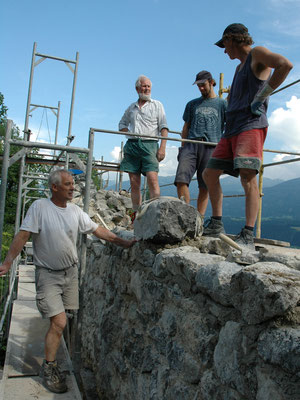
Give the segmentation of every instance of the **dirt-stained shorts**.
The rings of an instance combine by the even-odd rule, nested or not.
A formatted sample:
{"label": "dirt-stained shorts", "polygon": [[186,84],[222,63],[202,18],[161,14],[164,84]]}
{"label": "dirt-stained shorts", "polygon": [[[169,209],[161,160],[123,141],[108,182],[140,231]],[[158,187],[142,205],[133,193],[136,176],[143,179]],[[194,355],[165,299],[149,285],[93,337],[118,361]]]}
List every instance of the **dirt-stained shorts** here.
{"label": "dirt-stained shorts", "polygon": [[149,140],[133,139],[129,139],[126,143],[124,147],[124,157],[120,164],[120,170],[130,173],[141,173],[145,176],[147,172],[159,172],[159,164],[157,158],[158,144],[157,140]]}
{"label": "dirt-stained shorts", "polygon": [[251,169],[255,170],[258,174],[262,161],[263,147],[267,132],[267,126],[266,128],[249,130],[228,138],[222,138],[215,149],[207,165],[207,168],[217,169],[222,170],[226,173],[238,177],[240,168]]}
{"label": "dirt-stained shorts", "polygon": [[79,306],[78,279],[78,269],[76,265],[62,271],[50,271],[49,269],[41,267],[36,267],[35,271],[36,299],[37,307],[43,318],[49,318],[59,314],[67,309],[70,310],[77,310]]}

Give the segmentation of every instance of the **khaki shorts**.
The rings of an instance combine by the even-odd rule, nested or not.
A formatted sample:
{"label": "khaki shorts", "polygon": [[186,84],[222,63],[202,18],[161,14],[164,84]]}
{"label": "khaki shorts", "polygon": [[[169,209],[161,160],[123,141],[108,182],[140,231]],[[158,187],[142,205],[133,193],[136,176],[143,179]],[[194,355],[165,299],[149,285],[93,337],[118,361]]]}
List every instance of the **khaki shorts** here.
{"label": "khaki shorts", "polygon": [[43,318],[49,318],[63,312],[67,309],[72,310],[77,310],[79,306],[78,279],[78,270],[77,265],[62,271],[52,271],[46,268],[40,267],[36,267],[35,274],[36,296],[36,301],[37,307]]}

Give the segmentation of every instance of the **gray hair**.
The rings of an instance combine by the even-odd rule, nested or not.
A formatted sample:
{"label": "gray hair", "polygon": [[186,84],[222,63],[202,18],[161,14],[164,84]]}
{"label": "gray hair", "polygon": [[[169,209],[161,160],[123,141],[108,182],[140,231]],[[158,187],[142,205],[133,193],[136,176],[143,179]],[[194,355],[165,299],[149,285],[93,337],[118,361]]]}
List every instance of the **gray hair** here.
{"label": "gray hair", "polygon": [[52,172],[51,172],[48,178],[48,185],[51,191],[51,189],[53,184],[56,185],[57,185],[61,184],[62,178],[61,180],[61,175],[63,174],[67,174],[73,177],[72,173],[69,171],[65,169],[58,169]]}
{"label": "gray hair", "polygon": [[141,81],[146,80],[144,79],[148,79],[151,83],[151,87],[152,86],[152,82],[151,81],[148,77],[144,75],[140,75],[136,81],[135,84],[135,88],[139,88],[141,85]]}

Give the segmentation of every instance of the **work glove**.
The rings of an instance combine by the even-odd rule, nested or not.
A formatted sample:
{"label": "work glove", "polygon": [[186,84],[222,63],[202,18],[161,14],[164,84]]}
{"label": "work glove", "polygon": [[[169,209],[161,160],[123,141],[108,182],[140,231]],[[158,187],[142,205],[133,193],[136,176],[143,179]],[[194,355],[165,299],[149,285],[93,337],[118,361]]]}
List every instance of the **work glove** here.
{"label": "work glove", "polygon": [[251,112],[255,115],[260,116],[264,112],[263,103],[268,96],[272,93],[274,89],[267,83],[265,83],[265,84],[262,88],[255,96],[251,104]]}
{"label": "work glove", "polygon": [[263,114],[264,110],[263,106],[262,108],[263,102],[261,101],[257,101],[253,100],[251,104],[251,110],[252,114],[259,116]]}

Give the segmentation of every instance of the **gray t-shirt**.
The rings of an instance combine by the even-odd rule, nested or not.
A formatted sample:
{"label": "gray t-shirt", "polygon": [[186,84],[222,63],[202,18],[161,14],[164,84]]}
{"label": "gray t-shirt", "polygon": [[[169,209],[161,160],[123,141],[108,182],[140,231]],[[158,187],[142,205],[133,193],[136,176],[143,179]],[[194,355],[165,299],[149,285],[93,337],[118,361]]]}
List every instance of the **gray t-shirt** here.
{"label": "gray t-shirt", "polygon": [[33,261],[35,265],[48,268],[54,270],[61,270],[69,267],[78,262],[76,243],[78,232],[83,233],[92,233],[97,229],[98,225],[91,220],[89,216],[76,205],[72,203],[68,203],[66,208],[57,207],[50,199],[41,199],[35,201],[30,207],[20,229],[31,232],[33,243]]}

